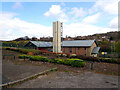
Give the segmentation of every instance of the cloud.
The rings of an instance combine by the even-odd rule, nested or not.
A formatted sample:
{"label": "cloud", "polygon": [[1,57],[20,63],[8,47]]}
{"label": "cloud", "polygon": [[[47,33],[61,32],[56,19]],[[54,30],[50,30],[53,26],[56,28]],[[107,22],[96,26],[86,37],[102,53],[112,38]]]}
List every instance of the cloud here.
{"label": "cloud", "polygon": [[103,8],[104,11],[110,14],[114,14],[117,15],[118,13],[118,1],[114,2],[110,2],[112,3],[108,4],[105,6]]}
{"label": "cloud", "polygon": [[[15,17],[17,15],[13,13],[2,13],[2,17],[0,17],[1,20],[2,18],[2,21],[0,21],[0,39],[3,40],[11,40],[15,39],[19,37],[27,36],[31,37],[35,36],[35,37],[39,38],[43,36],[52,36],[52,26],[50,26],[50,27],[39,24],[31,23],[27,22]],[[64,22],[63,27],[63,36],[65,37],[66,35],[73,36],[78,36],[91,35],[97,33],[103,33],[111,31],[117,31],[117,28],[105,27],[101,27],[93,25],[89,24],[91,23],[86,23],[80,22],[79,23],[75,23],[65,24]],[[111,19],[110,26],[111,25],[115,24],[116,20],[116,18],[112,20]]]}
{"label": "cloud", "polygon": [[64,38],[66,35],[70,36],[74,36],[72,37],[77,36],[91,35],[97,33],[104,33],[112,31],[117,31],[117,29],[113,28],[105,27],[101,27],[89,24],[79,23],[73,23],[66,25],[66,23],[63,27],[63,34]]}
{"label": "cloud", "polygon": [[110,1],[97,0],[95,4],[94,4],[92,8],[89,9],[89,14],[102,10],[104,12],[111,15],[117,15],[118,13],[118,1],[120,0],[108,0]]}
{"label": "cloud", "polygon": [[67,22],[68,20],[68,18],[65,13],[65,9],[61,9],[61,6],[59,5],[53,5],[48,9],[50,10],[46,12],[43,14],[47,17],[50,17],[55,18],[62,22]]}
{"label": "cloud", "polygon": [[[91,35],[97,33],[105,33],[111,31],[118,31],[117,26],[118,25],[117,20],[116,14],[117,15],[116,2],[108,2],[108,3],[100,1],[97,1],[94,6],[90,9],[89,8],[89,13],[84,9],[86,8],[79,8],[75,7],[73,8],[69,8],[69,10],[65,9],[68,7],[62,9],[60,5],[52,5],[47,12],[44,13],[44,16],[52,18],[58,20],[62,22],[68,22],[69,20],[69,24],[63,23],[63,36],[65,37],[66,35],[73,36],[77,36]],[[45,26],[40,24],[30,23],[26,21],[19,19],[21,18],[16,18],[17,13],[11,13],[5,12],[7,13],[2,13],[0,17],[0,39],[3,40],[10,40],[15,39],[19,37],[26,36],[32,37],[34,36],[38,38],[39,38],[42,36],[52,36],[52,26]],[[98,23],[97,25],[99,26],[93,25],[91,25],[96,23],[101,19],[105,19],[102,21],[106,21],[105,23],[107,22],[105,17],[100,16],[105,14],[103,13],[108,13],[109,16],[115,16],[109,23],[108,26],[104,27],[100,27]],[[19,4],[15,6],[14,7],[14,8],[18,8],[20,4]],[[81,21],[81,23],[79,19],[84,19]],[[73,22],[77,20],[79,20],[75,23]],[[114,7],[111,7],[112,6]],[[103,23],[104,25],[104,22]]]}
{"label": "cloud", "polygon": [[18,2],[16,2],[13,6],[12,8],[15,9],[19,9],[23,8],[22,3]]}
{"label": "cloud", "polygon": [[48,10],[44,15],[49,17],[50,16],[54,16],[52,17],[57,16],[62,12],[60,5],[52,5],[50,9],[49,8],[49,12]]}
{"label": "cloud", "polygon": [[52,36],[52,27],[50,27],[38,24],[32,23],[27,22],[15,17],[14,14],[10,13],[2,13],[2,21],[0,21],[0,39],[3,40],[10,40],[15,39],[19,37],[26,36],[32,37],[33,36],[37,36],[35,37],[40,38],[42,36]]}
{"label": "cloud", "polygon": [[82,17],[87,15],[87,13],[84,9],[83,11],[83,8],[79,8],[75,7],[71,9],[71,12],[69,12],[72,16],[73,14],[73,20],[78,19],[76,18]]}
{"label": "cloud", "polygon": [[85,23],[93,24],[98,22],[99,17],[100,19],[101,13],[97,13],[97,14],[85,17],[82,22]]}
{"label": "cloud", "polygon": [[118,26],[118,17],[113,18],[110,22],[109,25],[110,28],[116,28],[117,30]]}

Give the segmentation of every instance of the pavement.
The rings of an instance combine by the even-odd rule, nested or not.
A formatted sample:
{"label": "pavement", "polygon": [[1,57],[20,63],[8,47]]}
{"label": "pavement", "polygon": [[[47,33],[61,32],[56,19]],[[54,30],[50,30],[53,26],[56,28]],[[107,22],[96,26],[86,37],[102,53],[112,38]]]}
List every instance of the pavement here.
{"label": "pavement", "polygon": [[83,73],[67,72],[56,71],[52,72],[46,75],[40,76],[38,78],[28,81],[25,82],[21,84],[19,84],[13,87],[14,88],[118,88],[118,76],[106,75],[101,74],[97,74],[93,72],[81,72]]}
{"label": "pavement", "polygon": [[33,65],[32,63],[30,64],[24,64],[24,62],[22,63],[16,62],[12,62],[8,60],[3,60],[2,65],[3,65],[2,70],[3,68],[2,73],[2,82],[3,84],[6,83],[22,79],[29,76],[34,75],[34,74],[39,73],[46,70],[53,68],[54,68],[54,66],[52,67],[50,66],[49,68],[49,65],[47,66],[43,63],[42,62],[38,65]]}

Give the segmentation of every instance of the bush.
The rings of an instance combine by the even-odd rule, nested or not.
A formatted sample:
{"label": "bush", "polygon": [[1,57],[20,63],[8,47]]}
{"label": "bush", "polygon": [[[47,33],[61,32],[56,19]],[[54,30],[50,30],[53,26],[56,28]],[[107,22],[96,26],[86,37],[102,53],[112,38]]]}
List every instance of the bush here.
{"label": "bush", "polygon": [[17,56],[22,59],[26,58],[30,58],[32,56],[30,55],[26,55],[25,54]]}
{"label": "bush", "polygon": [[85,64],[86,63],[82,60],[80,59],[67,59],[65,62],[65,64],[77,67],[83,67]]}
{"label": "bush", "polygon": [[46,62],[48,62],[48,58],[46,57],[41,57],[41,61]]}
{"label": "bush", "polygon": [[95,61],[100,62],[100,60],[96,57],[88,56],[78,55],[77,58],[89,61],[93,61],[94,62]]}
{"label": "bush", "polygon": [[56,59],[56,60],[58,64],[63,64],[63,60],[61,59]]}
{"label": "bush", "polygon": [[53,63],[57,63],[57,60],[53,58],[51,59],[49,59],[48,62]]}
{"label": "bush", "polygon": [[73,63],[69,60],[65,60],[64,59],[63,64],[67,65],[71,65]]}
{"label": "bush", "polygon": [[28,55],[23,55],[25,54],[17,56],[22,59],[26,57]]}
{"label": "bush", "polygon": [[32,56],[30,59],[34,61],[42,61],[42,57],[37,55],[38,56]]}
{"label": "bush", "polygon": [[98,59],[102,62],[111,63],[115,63],[120,64],[120,60],[116,58],[100,58]]}
{"label": "bush", "polygon": [[[83,67],[85,64],[85,62],[83,60],[79,59],[69,59],[65,60],[61,59],[57,58],[59,59],[55,59],[53,58],[49,59],[46,57],[42,57],[38,55],[36,56],[25,55],[23,54],[24,55],[19,55],[19,58],[30,58],[30,60],[34,61],[38,61],[47,62],[54,63],[67,65],[79,67]],[[76,60],[76,61],[75,62],[75,60]]]}

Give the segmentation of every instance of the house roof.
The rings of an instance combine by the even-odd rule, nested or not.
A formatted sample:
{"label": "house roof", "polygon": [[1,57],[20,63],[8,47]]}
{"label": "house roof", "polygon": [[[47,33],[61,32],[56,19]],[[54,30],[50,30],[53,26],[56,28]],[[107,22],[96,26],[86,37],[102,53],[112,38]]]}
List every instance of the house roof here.
{"label": "house roof", "polygon": [[97,54],[100,48],[101,47],[94,47],[92,51],[92,54]]}
{"label": "house roof", "polygon": [[82,47],[88,47],[92,46],[92,44],[96,41],[94,40],[74,40],[70,41],[63,41],[63,45],[61,46],[73,47],[73,46]]}
{"label": "house roof", "polygon": [[[74,40],[72,41],[63,41],[62,44],[63,47],[88,47],[92,46],[92,44],[96,41],[94,40]],[[52,47],[53,45],[53,43],[51,42],[35,41],[28,41],[32,43],[37,47]]]}
{"label": "house roof", "polygon": [[29,41],[32,43],[37,47],[52,47],[52,45],[53,47],[52,42],[48,42],[36,41]]}

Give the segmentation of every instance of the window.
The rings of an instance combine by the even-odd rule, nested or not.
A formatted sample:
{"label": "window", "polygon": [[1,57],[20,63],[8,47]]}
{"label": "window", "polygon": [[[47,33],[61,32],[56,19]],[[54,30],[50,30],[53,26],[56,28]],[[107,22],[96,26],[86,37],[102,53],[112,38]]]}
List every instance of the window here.
{"label": "window", "polygon": [[78,49],[79,51],[79,48]]}
{"label": "window", "polygon": [[85,55],[86,57],[86,54]]}
{"label": "window", "polygon": [[87,49],[85,48],[84,48],[85,50]]}
{"label": "window", "polygon": [[69,52],[72,53],[72,48],[69,48]]}

